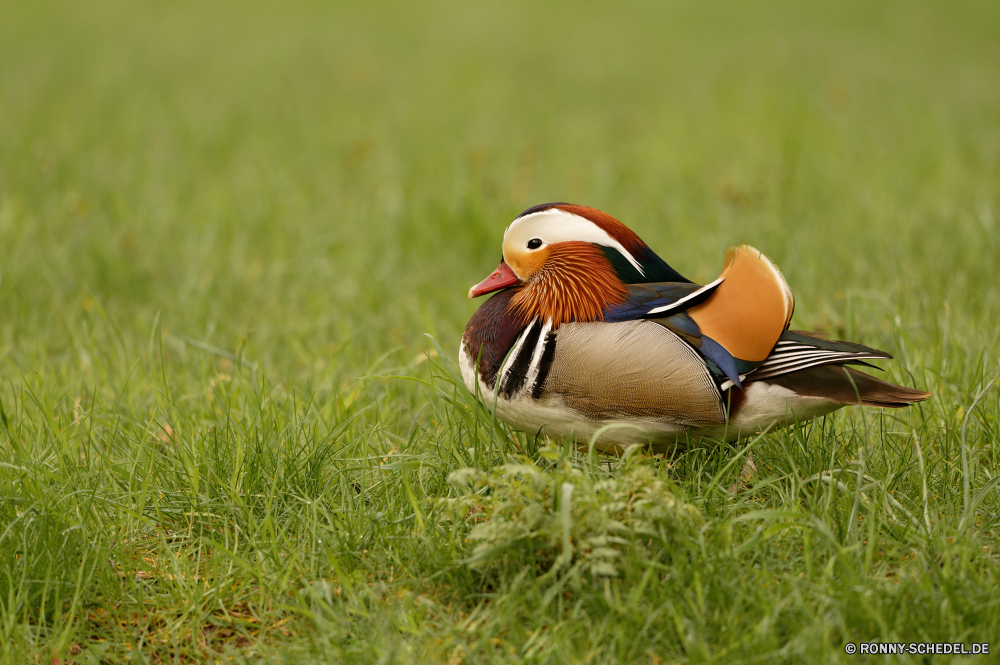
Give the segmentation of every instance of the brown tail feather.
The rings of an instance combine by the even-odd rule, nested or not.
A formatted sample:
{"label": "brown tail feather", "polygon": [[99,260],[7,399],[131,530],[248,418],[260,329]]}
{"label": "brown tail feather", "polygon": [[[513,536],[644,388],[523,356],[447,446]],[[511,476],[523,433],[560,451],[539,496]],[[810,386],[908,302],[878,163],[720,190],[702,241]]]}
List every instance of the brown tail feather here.
{"label": "brown tail feather", "polygon": [[843,404],[872,406],[886,408],[901,408],[926,399],[933,394],[890,383],[853,369],[839,365],[824,365],[810,368],[795,372],[766,379],[770,383],[784,387],[798,394],[824,398]]}

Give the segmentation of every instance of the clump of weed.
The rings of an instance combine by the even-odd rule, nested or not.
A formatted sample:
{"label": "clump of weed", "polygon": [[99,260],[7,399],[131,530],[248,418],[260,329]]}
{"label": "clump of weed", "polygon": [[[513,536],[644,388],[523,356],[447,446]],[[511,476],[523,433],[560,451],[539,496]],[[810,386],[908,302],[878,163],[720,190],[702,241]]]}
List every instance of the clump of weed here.
{"label": "clump of weed", "polygon": [[620,474],[612,475],[549,448],[541,451],[542,464],[527,458],[487,470],[461,469],[448,476],[460,495],[443,501],[453,521],[470,526],[465,540],[473,544],[471,554],[463,563],[475,570],[483,570],[491,564],[514,565],[533,563],[541,574],[555,577],[588,575],[592,578],[619,576],[627,551],[644,557],[650,549],[680,550],[704,519],[694,507],[678,499],[650,465],[630,461]]}

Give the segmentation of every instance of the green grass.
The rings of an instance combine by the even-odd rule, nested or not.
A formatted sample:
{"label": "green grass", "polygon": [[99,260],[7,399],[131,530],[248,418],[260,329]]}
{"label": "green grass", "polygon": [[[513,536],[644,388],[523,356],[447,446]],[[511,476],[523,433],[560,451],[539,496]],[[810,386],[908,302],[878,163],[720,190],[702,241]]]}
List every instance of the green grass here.
{"label": "green grass", "polygon": [[[803,3],[236,3],[3,3],[0,40],[0,656],[1,662],[351,662],[478,663],[867,662],[843,653],[846,641],[987,642],[999,653],[1000,439],[1000,331],[1000,10],[983,2],[845,2],[807,9]],[[637,455],[617,464],[505,431],[454,382],[453,367],[460,333],[476,306],[464,293],[496,266],[502,229],[521,208],[553,199],[599,206],[623,220],[684,275],[713,280],[726,246],[748,241],[775,259],[797,294],[795,325],[889,350],[886,377],[936,394],[905,412],[852,411],[748,441],[761,473],[744,492],[730,494],[748,447],[702,446],[673,461]],[[895,662],[948,662],[906,655]]]}

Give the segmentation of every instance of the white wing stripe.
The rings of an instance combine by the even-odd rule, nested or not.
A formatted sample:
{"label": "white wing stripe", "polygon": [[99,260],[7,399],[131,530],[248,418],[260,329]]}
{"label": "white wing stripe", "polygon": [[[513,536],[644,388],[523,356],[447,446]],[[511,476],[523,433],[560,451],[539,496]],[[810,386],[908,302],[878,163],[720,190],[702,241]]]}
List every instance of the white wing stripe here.
{"label": "white wing stripe", "polygon": [[761,374],[783,373],[784,372],[793,371],[792,368],[797,368],[814,365],[828,364],[834,362],[842,362],[851,359],[839,358],[827,358],[823,359],[815,359],[792,362],[784,365],[762,368],[757,371]]}
{"label": "white wing stripe", "polygon": [[787,365],[775,367],[762,368],[751,374],[751,378],[764,378],[780,374],[784,374],[814,366],[841,363],[852,358],[826,358],[814,360],[793,362]]}
{"label": "white wing stripe", "polygon": [[720,276],[717,280],[678,300],[673,303],[649,310],[646,315],[656,314],[672,310],[680,307],[687,302],[699,296],[707,290],[712,289],[716,287],[723,282],[724,278]]}
{"label": "white wing stripe", "polygon": [[806,369],[810,367],[849,362],[855,360],[884,358],[883,354],[873,351],[834,350],[815,347],[793,340],[782,340],[777,343],[773,352],[759,367],[750,374],[751,380],[763,379]]}
{"label": "white wing stripe", "polygon": [[[823,351],[819,352],[813,351],[811,352],[800,352],[784,354],[773,354],[764,361],[764,366],[768,365],[791,360],[810,358],[836,357],[860,355],[854,352],[837,352]],[[863,355],[867,357],[867,354],[860,354]]]}
{"label": "white wing stripe", "polygon": [[785,345],[783,346],[776,347],[773,353],[778,354],[786,353],[801,350],[808,350],[819,351],[823,350],[816,347],[804,345]]}
{"label": "white wing stripe", "polygon": [[[802,357],[781,359],[774,362],[762,364],[760,369],[776,369],[791,364],[796,364],[806,362],[829,360],[845,360],[859,358],[856,354],[844,353],[833,354],[811,355]],[[859,356],[863,358],[868,356]]]}

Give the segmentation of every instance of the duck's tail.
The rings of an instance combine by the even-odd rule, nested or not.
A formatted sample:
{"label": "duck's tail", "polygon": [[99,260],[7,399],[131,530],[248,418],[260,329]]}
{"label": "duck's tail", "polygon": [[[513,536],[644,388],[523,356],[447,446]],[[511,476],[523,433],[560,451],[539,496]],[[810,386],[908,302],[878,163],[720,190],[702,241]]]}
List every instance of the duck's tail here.
{"label": "duck's tail", "polygon": [[821,365],[766,379],[767,383],[784,387],[797,395],[821,398],[843,405],[861,405],[885,408],[902,408],[930,397],[932,393],[893,384],[856,370],[842,365]]}

